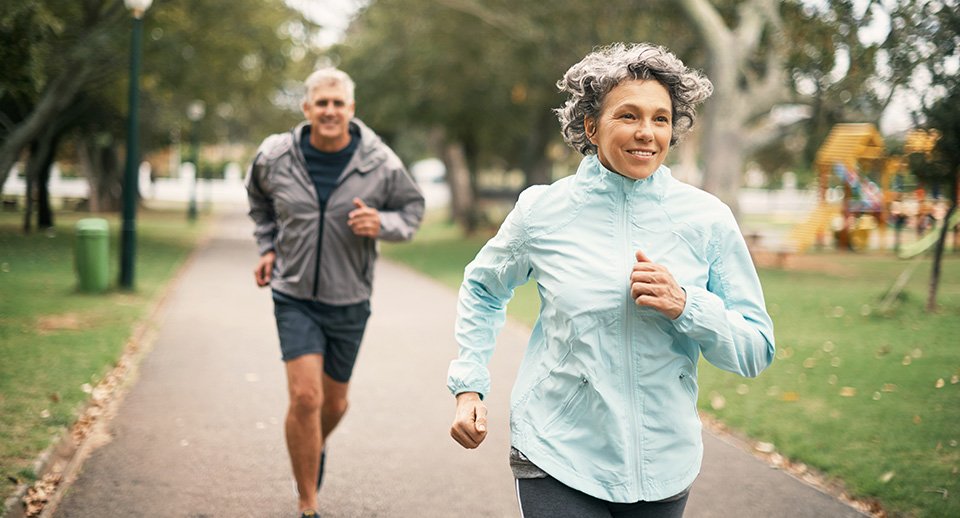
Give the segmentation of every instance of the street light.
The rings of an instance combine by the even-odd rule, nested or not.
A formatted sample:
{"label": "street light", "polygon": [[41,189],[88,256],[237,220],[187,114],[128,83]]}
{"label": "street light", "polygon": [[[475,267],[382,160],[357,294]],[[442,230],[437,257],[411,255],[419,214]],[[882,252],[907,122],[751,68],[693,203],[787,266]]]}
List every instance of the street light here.
{"label": "street light", "polygon": [[205,114],[205,103],[201,100],[194,100],[188,105],[187,112],[187,116],[191,123],[191,159],[193,164],[194,174],[193,183],[191,189],[188,207],[188,219],[193,222],[197,217],[197,194],[200,171],[199,162],[198,139],[197,122],[201,120]]}
{"label": "street light", "polygon": [[136,209],[138,194],[139,158],[138,139],[139,67],[143,17],[153,0],[124,0],[125,6],[131,11],[133,18],[131,38],[129,88],[126,164],[123,187],[122,206],[120,284],[121,288],[130,289],[134,288],[134,274],[136,239]]}

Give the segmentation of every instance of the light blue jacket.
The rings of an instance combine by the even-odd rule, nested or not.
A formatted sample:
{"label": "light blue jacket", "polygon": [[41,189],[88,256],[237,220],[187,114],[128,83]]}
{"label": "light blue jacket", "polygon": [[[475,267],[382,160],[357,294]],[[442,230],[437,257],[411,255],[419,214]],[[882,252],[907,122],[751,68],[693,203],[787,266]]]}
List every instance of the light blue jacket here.
{"label": "light blue jacket", "polygon": [[[771,363],[775,352],[773,328],[753,263],[736,222],[728,207],[711,195],[674,179],[665,166],[643,181],[630,179],[603,168],[595,155],[585,157],[576,174],[550,185],[527,188],[497,233],[466,268],[460,292],[456,336],[460,356],[450,364],[448,386],[454,394],[471,391],[486,395],[490,389],[488,364],[514,288],[535,279],[542,303],[511,396],[511,443],[535,464],[564,484],[604,500],[615,502],[655,501],[675,495],[691,485],[699,472],[702,455],[701,424],[696,410],[698,358],[702,354],[713,366],[753,378]],[[630,297],[629,277],[639,248],[654,262],[666,266],[686,293],[686,306],[675,321],[652,309],[638,307]]]}

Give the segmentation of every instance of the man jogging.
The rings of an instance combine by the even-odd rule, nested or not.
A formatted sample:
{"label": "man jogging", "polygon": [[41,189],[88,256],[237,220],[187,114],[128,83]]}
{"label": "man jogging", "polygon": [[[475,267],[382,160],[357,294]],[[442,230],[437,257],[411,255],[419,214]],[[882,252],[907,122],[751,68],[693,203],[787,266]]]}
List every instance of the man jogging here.
{"label": "man jogging", "polygon": [[289,403],[285,424],[286,441],[299,496],[300,517],[315,516],[326,453],[323,445],[346,411],[349,382],[370,311],[370,299],[378,239],[393,241],[410,240],[420,223],[425,208],[422,194],[394,152],[370,129],[355,117],[354,83],[346,73],[330,67],[313,72],[305,82],[306,90],[302,108],[306,120],[286,133],[272,135],[264,140],[249,171],[246,186],[260,257],[253,273],[258,286],[271,288],[282,356],[287,372]]}

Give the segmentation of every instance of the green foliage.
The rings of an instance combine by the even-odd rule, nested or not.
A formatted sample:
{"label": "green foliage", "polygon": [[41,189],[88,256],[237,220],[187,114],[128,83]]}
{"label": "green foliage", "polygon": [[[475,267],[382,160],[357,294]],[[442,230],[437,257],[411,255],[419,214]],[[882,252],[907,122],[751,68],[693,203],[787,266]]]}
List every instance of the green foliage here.
{"label": "green foliage", "polygon": [[205,101],[206,115],[198,124],[201,142],[258,142],[269,133],[285,130],[300,118],[297,103],[277,105],[277,100],[286,99],[282,93],[290,89],[299,97],[301,83],[312,64],[308,58],[309,40],[318,29],[280,0],[160,0],[150,9],[145,17],[142,74],[142,119],[150,122],[142,127],[146,150],[169,145],[172,132],[181,132],[185,141],[191,126],[186,115],[187,106],[194,100]]}
{"label": "green foliage", "polygon": [[551,111],[563,102],[554,85],[568,68],[596,46],[618,41],[638,41],[655,37],[654,19],[660,27],[669,26],[676,17],[659,18],[670,11],[657,3],[638,10],[630,1],[612,1],[599,5],[570,0],[554,2],[529,2],[450,0],[438,2],[423,0],[380,0],[371,4],[357,18],[343,44],[333,49],[332,56],[357,81],[358,115],[389,137],[417,128],[424,130],[443,128],[447,137],[464,143],[473,166],[529,169],[531,162],[543,157],[548,141],[559,141],[559,127]]}
{"label": "green foliage", "polygon": [[[294,104],[284,104],[284,90],[296,89],[311,64],[307,58],[316,28],[281,0],[159,0],[145,13],[141,65],[141,149],[145,154],[178,141],[181,127],[187,126],[186,106],[195,99],[206,101],[207,115],[198,125],[202,141],[258,141],[269,133],[285,129],[299,118]],[[130,56],[131,16],[120,0],[88,0],[83,2],[41,1],[0,3],[0,59],[4,64],[4,74],[0,75],[0,138],[18,134],[17,146],[23,147],[77,128],[77,138],[105,143],[110,150],[124,141]],[[13,163],[21,150],[4,147],[0,156],[2,167]],[[52,128],[45,137],[23,128]],[[7,170],[0,171],[0,185],[6,179]]]}
{"label": "green foliage", "polygon": [[[0,213],[0,359],[0,452],[0,476],[3,498],[15,489],[10,479],[25,481],[35,476],[32,465],[39,453],[51,444],[51,440],[73,424],[89,397],[83,388],[84,384],[95,386],[116,363],[136,324],[140,323],[204,231],[205,225],[189,226],[179,211],[175,213],[142,212],[138,219],[137,292],[110,292],[100,295],[77,293],[73,262],[75,237],[72,233],[21,235],[19,215]],[[118,224],[111,221],[111,279],[115,279],[118,268]],[[71,213],[60,215],[65,228],[71,228],[80,215]]]}
{"label": "green foliage", "polygon": [[[768,308],[775,322],[778,351],[774,364],[756,379],[745,379],[703,363],[699,371],[700,408],[755,439],[774,444],[781,454],[825,472],[828,477],[841,480],[855,497],[876,498],[895,516],[954,516],[960,514],[960,477],[960,433],[955,425],[960,419],[960,353],[955,340],[960,330],[960,259],[952,257],[945,262],[939,314],[924,313],[923,303],[928,279],[915,274],[892,312],[883,316],[875,310],[885,291],[907,264],[887,255],[828,254],[803,257],[804,269],[760,271]],[[462,239],[452,226],[429,220],[412,244],[384,247],[384,256],[407,263],[456,289],[462,279],[462,270],[486,239],[482,238]],[[512,317],[531,326],[538,315],[539,301],[533,282],[518,289],[507,310]]]}

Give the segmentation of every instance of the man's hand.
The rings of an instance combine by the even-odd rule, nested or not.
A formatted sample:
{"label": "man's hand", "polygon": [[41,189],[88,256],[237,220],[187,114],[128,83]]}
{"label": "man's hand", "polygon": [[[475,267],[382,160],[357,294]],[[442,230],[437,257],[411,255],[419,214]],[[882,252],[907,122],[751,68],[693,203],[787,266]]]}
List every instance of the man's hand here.
{"label": "man's hand", "polygon": [[271,280],[273,268],[276,258],[275,252],[271,251],[261,255],[253,273],[258,287],[263,287],[268,286]]}
{"label": "man's hand", "polygon": [[652,262],[642,251],[638,250],[636,254],[637,262],[634,266],[631,275],[631,296],[638,306],[650,307],[659,311],[672,320],[680,316],[685,306],[686,298],[686,293],[677,283],[673,276],[666,267]]}
{"label": "man's hand", "polygon": [[356,236],[375,238],[379,236],[381,225],[379,212],[375,209],[367,206],[360,198],[354,198],[353,203],[356,208],[348,214],[348,225]]}
{"label": "man's hand", "polygon": [[452,438],[465,448],[473,449],[479,446],[485,438],[487,433],[487,409],[476,392],[465,392],[457,395],[457,404],[455,418],[450,431]]}

